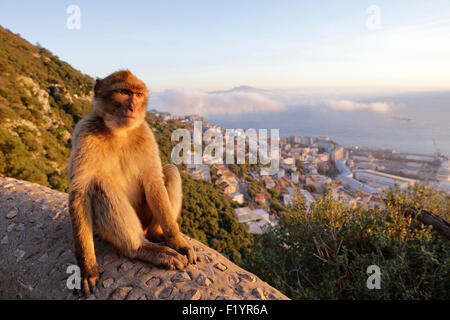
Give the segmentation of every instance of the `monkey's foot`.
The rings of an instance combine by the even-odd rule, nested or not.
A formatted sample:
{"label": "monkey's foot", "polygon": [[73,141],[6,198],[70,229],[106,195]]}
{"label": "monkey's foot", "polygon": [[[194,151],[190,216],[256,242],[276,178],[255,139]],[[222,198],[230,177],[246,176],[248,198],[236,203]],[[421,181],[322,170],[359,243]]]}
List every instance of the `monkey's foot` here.
{"label": "monkey's foot", "polygon": [[84,271],[82,271],[82,284],[81,282],[82,287],[81,290],[83,295],[87,296],[92,293],[94,293],[97,283],[98,279],[100,275],[104,271],[103,268],[98,265],[95,265],[95,266]]}
{"label": "monkey's foot", "polygon": [[153,262],[156,265],[164,267],[171,270],[176,270],[174,269],[180,270],[185,269],[188,264],[188,261],[186,257],[181,254],[170,248],[166,247],[164,251],[158,254]]}
{"label": "monkey's foot", "polygon": [[169,241],[169,246],[187,257],[187,259],[191,264],[195,264],[197,259],[196,254],[192,246],[182,237],[181,232],[179,235],[170,240]]}

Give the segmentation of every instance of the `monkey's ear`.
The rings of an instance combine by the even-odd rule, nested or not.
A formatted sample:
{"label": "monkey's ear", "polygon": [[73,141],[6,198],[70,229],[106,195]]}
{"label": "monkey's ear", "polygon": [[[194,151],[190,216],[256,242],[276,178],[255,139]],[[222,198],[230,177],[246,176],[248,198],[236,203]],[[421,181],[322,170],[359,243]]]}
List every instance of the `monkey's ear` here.
{"label": "monkey's ear", "polygon": [[97,78],[95,82],[94,91],[94,95],[97,96],[99,92],[101,86],[102,80],[103,79]]}

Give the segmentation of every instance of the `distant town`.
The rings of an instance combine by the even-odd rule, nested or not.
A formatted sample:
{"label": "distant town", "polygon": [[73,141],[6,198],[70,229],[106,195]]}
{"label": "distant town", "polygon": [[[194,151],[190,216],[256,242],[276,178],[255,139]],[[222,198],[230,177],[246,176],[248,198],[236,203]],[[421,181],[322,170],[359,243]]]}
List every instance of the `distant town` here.
{"label": "distant town", "polygon": [[[307,211],[317,199],[323,195],[326,189],[331,187],[333,197],[350,206],[361,205],[366,208],[378,206],[382,207],[381,197],[384,190],[396,188],[404,190],[416,183],[421,183],[450,194],[449,160],[447,156],[440,154],[438,149],[434,155],[398,153],[393,150],[383,150],[354,147],[344,147],[327,136],[291,136],[280,139],[280,166],[278,172],[272,176],[262,175],[253,164],[246,167],[246,172],[236,169],[238,165],[216,164],[187,164],[186,171],[193,179],[203,180],[218,185],[224,193],[231,197],[238,205],[235,211],[239,222],[247,224],[250,233],[261,234],[267,225],[275,225],[278,219],[276,210],[277,206],[291,207],[295,206],[299,197],[303,198]],[[150,110],[158,120],[164,124],[172,119],[188,125],[193,125],[195,121],[203,121],[203,130],[212,129],[217,130],[224,134],[225,130],[219,126],[209,123],[202,117],[197,115],[177,116],[155,110]]]}

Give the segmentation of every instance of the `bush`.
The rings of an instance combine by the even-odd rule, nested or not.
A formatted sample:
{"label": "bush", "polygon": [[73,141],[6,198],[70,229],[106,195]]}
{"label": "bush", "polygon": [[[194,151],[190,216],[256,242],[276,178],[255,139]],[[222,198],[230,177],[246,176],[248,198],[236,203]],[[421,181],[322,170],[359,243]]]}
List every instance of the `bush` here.
{"label": "bush", "polygon": [[[329,193],[311,206],[311,211],[307,212],[304,205],[299,204],[296,211],[287,212],[280,219],[279,224],[254,240],[254,245],[245,262],[245,267],[258,275],[293,299],[448,299],[450,284],[450,245],[448,240],[443,238],[430,228],[404,214],[405,210],[410,210],[412,206],[430,209],[427,202],[444,204],[431,209],[435,213],[441,211],[448,211],[448,198],[422,186],[417,186],[410,191],[408,196],[398,190],[388,192],[383,200],[387,209],[378,209],[366,210],[361,207],[350,209],[341,202],[333,199]],[[371,264],[381,267],[381,290],[369,290],[366,285],[367,277],[366,270]],[[413,196],[419,193],[424,194],[423,198]],[[414,199],[414,204],[404,199]]]}

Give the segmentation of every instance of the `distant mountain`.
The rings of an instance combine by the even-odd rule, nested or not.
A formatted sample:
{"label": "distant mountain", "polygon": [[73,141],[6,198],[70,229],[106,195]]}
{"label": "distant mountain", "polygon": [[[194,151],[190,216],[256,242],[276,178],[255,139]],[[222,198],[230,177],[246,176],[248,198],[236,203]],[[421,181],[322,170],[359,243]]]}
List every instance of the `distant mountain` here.
{"label": "distant mountain", "polygon": [[0,26],[0,174],[34,182],[63,191],[67,191],[68,187],[66,172],[67,159],[70,154],[71,134],[75,124],[91,107],[91,90],[93,82],[92,78],[74,69],[67,63],[62,61],[48,50],[38,45],[33,45],[14,33]]}
{"label": "distant mountain", "polygon": [[229,90],[208,92],[211,94],[225,93],[238,92],[253,92],[260,93],[265,92],[265,90],[256,88],[250,86],[244,85],[240,85],[242,86],[235,87]]}

